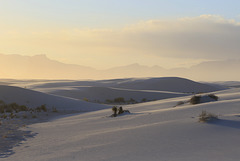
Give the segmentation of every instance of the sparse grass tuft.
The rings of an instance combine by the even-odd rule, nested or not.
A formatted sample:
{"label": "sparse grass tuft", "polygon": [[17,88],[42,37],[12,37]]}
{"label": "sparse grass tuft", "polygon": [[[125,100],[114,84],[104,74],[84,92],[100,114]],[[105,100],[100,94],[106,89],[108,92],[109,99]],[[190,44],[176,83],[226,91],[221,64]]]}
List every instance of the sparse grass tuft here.
{"label": "sparse grass tuft", "polygon": [[218,119],[218,116],[214,114],[206,112],[205,110],[202,110],[202,112],[199,116],[199,122],[207,122],[212,121]]}

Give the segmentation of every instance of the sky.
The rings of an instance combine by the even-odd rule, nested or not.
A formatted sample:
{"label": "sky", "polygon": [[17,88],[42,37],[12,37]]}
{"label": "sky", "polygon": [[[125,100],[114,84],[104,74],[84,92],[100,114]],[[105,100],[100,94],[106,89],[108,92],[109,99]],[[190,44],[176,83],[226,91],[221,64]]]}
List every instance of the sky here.
{"label": "sky", "polygon": [[23,0],[0,0],[0,53],[5,54],[17,54],[30,56],[44,54],[51,59],[57,60],[65,63],[76,64],[93,67],[99,69],[104,69],[116,66],[122,66],[135,63],[150,66],[158,65],[166,68],[187,67],[197,64],[203,61],[213,60],[240,59],[240,8],[240,1],[236,0],[130,0]]}

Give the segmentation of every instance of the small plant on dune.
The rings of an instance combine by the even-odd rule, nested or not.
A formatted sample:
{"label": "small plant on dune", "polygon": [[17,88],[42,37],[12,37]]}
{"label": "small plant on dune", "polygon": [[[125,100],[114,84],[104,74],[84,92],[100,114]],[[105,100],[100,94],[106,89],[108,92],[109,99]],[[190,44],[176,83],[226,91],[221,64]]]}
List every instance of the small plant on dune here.
{"label": "small plant on dune", "polygon": [[213,94],[210,94],[207,96],[215,100],[216,101],[218,101],[219,97]]}
{"label": "small plant on dune", "polygon": [[36,111],[39,112],[44,111],[42,112],[47,112],[47,110],[46,105],[41,105],[41,106],[36,108]]}
{"label": "small plant on dune", "polygon": [[89,102],[89,100],[87,98],[83,98],[84,101]]}
{"label": "small plant on dune", "polygon": [[14,119],[12,118],[16,117],[16,115],[12,113],[9,115],[9,118]]}
{"label": "small plant on dune", "polygon": [[41,105],[40,107],[42,111],[47,112],[47,110],[46,105]]}
{"label": "small plant on dune", "polygon": [[113,113],[114,112],[112,116],[115,117],[117,116],[117,110],[118,112],[117,106],[113,106],[112,109]]}
{"label": "small plant on dune", "polygon": [[118,115],[124,113],[123,108],[121,107],[119,107],[118,111]]}
{"label": "small plant on dune", "polygon": [[130,113],[130,111],[128,110],[123,110],[123,108],[121,107],[118,108],[117,106],[113,106],[112,109],[113,113],[114,112],[111,116],[112,117],[117,117],[117,116],[122,114],[125,113]]}
{"label": "small plant on dune", "polygon": [[202,112],[199,116],[199,122],[207,122],[218,119],[218,116],[214,114],[206,112],[205,110],[202,110]]}
{"label": "small plant on dune", "polygon": [[194,105],[195,104],[199,104],[201,99],[201,96],[195,96],[197,95],[193,96],[190,100],[190,103]]}
{"label": "small plant on dune", "polygon": [[119,98],[115,98],[114,101],[116,103],[125,103],[125,99],[122,97],[117,97]]}
{"label": "small plant on dune", "polygon": [[5,115],[4,113],[1,117],[1,118],[6,119],[7,117],[6,113]]}
{"label": "small plant on dune", "polygon": [[137,103],[135,102],[137,101],[132,98],[131,98],[126,102],[131,103]]}
{"label": "small plant on dune", "polygon": [[108,103],[113,103],[113,101],[109,99],[106,99],[105,102]]}
{"label": "small plant on dune", "polygon": [[22,106],[19,106],[19,110],[22,111],[28,111],[30,109],[24,105],[20,105]]}

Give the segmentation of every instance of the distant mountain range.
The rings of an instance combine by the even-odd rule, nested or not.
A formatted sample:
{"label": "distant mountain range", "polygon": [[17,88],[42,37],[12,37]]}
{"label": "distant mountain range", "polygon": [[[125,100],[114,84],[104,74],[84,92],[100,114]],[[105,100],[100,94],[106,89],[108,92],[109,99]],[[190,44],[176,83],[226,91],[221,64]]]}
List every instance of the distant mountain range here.
{"label": "distant mountain range", "polygon": [[157,66],[150,67],[137,64],[133,64],[126,66],[117,67],[105,70],[97,70],[93,68],[79,65],[75,65],[62,63],[54,60],[51,60],[44,55],[28,56],[12,55],[8,55],[0,54],[0,78],[27,79],[101,79],[122,78],[145,77],[169,77],[174,76],[183,77],[196,80],[213,81],[232,81],[230,80],[238,81],[240,80],[240,76],[238,73],[238,69],[240,69],[240,60],[209,61],[201,63],[190,68],[183,68],[165,69],[161,67]]}

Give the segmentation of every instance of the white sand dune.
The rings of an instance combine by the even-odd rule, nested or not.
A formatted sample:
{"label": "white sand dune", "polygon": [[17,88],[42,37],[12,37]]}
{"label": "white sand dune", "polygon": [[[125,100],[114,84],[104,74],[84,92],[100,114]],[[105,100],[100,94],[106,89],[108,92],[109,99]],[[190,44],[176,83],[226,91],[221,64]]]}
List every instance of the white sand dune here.
{"label": "white sand dune", "polygon": [[118,97],[122,97],[126,100],[130,100],[131,98],[139,102],[143,99],[152,100],[159,100],[169,98],[180,97],[185,96],[190,94],[188,93],[210,92],[219,90],[224,88],[220,86],[217,87],[209,85],[196,82],[186,79],[175,77],[168,77],[164,78],[135,78],[123,79],[101,80],[96,81],[90,80],[81,81],[61,80],[63,81],[57,80],[56,81],[50,80],[40,80],[42,81],[27,80],[23,81],[13,80],[10,82],[14,85],[21,87],[26,87],[33,90],[55,95],[73,98],[76,99],[82,99],[86,98],[90,101],[94,102],[97,101],[104,102],[108,99],[112,100]]}
{"label": "white sand dune", "polygon": [[17,103],[21,105],[25,105],[29,107],[36,107],[44,104],[49,108],[55,107],[59,110],[70,111],[70,110],[75,111],[90,111],[108,108],[108,106],[104,105],[91,103],[75,99],[58,96],[56,96],[35,91],[18,87],[0,85],[0,100],[2,100],[7,103],[13,103],[13,102]]}
{"label": "white sand dune", "polygon": [[[220,97],[219,101],[193,105],[186,104],[181,106],[174,107],[178,101],[188,100],[190,96],[162,100],[153,102],[124,106],[124,109],[129,109],[131,114],[119,116],[115,118],[107,117],[112,114],[110,109],[103,110],[79,114],[54,120],[44,123],[33,124],[27,129],[39,133],[35,138],[29,139],[20,146],[13,149],[16,153],[2,160],[12,161],[21,160],[48,161],[118,161],[144,161],[148,160],[153,161],[200,161],[204,160],[219,161],[238,161],[240,157],[240,137],[240,89],[232,89],[216,93]],[[219,120],[209,123],[198,123],[198,116],[203,110],[219,115]]]}
{"label": "white sand dune", "polygon": [[186,96],[187,94],[180,93],[174,92],[168,92],[154,91],[134,90],[129,90],[112,88],[104,87],[75,87],[67,88],[61,87],[63,88],[54,88],[48,89],[50,88],[40,89],[40,90],[44,92],[56,95],[69,97],[72,98],[78,99],[82,99],[86,98],[91,101],[96,101],[104,102],[108,99],[113,100],[119,97],[123,97],[126,101],[132,99],[139,102],[143,99],[150,100],[158,100],[177,97]]}

